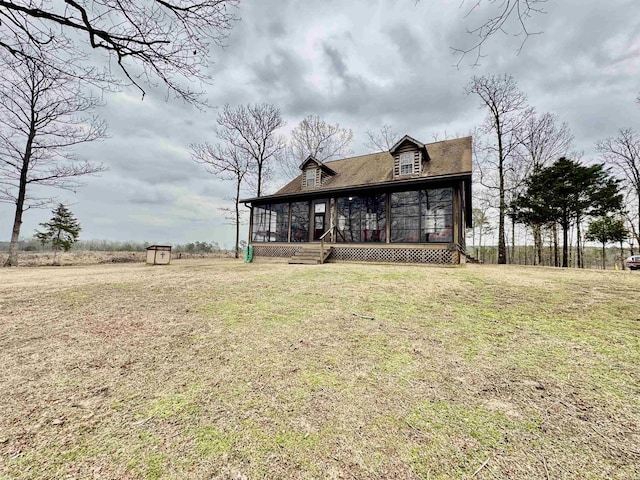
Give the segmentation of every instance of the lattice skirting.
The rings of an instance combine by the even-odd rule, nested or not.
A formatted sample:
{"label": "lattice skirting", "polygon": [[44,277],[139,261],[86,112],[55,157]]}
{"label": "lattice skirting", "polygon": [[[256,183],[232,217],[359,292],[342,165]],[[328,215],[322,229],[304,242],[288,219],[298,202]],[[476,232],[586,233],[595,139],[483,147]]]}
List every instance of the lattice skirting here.
{"label": "lattice skirting", "polygon": [[[390,263],[418,263],[441,264],[456,264],[460,262],[459,252],[445,249],[413,248],[353,248],[341,247],[332,245],[333,249],[327,261],[344,261]],[[254,256],[273,257],[291,257],[306,244],[296,245],[254,245]]]}
{"label": "lattice skirting", "polygon": [[254,256],[275,257],[290,257],[299,251],[302,247],[301,245],[258,245],[254,244]]}
{"label": "lattice skirting", "polygon": [[451,264],[460,262],[458,252],[442,249],[414,248],[409,249],[389,248],[348,248],[334,247],[327,261],[347,261],[370,262],[399,263],[419,263],[442,264]]}

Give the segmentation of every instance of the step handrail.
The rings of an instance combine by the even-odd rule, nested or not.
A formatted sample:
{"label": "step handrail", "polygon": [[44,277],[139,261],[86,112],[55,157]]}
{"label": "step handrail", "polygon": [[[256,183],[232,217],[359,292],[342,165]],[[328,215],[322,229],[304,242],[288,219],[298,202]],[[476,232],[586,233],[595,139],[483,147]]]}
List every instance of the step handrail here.
{"label": "step handrail", "polygon": [[324,263],[324,240],[327,235],[333,231],[334,227],[332,226],[325,232],[319,237],[320,243],[320,264]]}

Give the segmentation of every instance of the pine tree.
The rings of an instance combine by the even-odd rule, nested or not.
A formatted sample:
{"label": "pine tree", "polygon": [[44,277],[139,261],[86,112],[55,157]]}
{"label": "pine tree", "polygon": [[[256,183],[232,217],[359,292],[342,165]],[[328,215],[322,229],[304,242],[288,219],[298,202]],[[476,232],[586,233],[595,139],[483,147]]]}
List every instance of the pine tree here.
{"label": "pine tree", "polygon": [[79,223],[73,214],[64,204],[60,203],[52,212],[53,216],[50,221],[39,224],[45,231],[36,231],[35,237],[44,245],[50,243],[54,252],[53,264],[55,265],[57,252],[60,250],[68,251],[78,239],[81,228]]}
{"label": "pine tree", "polygon": [[601,164],[586,166],[572,160],[562,157],[552,165],[542,169],[530,176],[526,182],[526,190],[517,200],[515,204],[519,221],[528,224],[558,224],[563,230],[563,246],[562,267],[568,267],[568,232],[571,225],[579,223],[585,218],[606,216],[608,213],[620,211],[622,206],[622,196],[619,190],[619,181],[613,178]]}
{"label": "pine tree", "polygon": [[586,236],[587,240],[600,242],[602,246],[602,265],[603,271],[606,267],[605,261],[606,259],[606,244],[609,243],[622,242],[628,238],[628,231],[625,226],[623,219],[606,216],[595,220],[589,224],[588,230]]}

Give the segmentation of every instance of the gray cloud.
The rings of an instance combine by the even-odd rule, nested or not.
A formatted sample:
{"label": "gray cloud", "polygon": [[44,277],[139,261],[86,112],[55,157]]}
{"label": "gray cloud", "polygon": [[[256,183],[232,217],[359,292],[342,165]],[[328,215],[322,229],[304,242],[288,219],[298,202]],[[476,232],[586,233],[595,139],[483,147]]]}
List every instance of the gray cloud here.
{"label": "gray cloud", "polygon": [[[636,20],[637,0],[581,0],[547,2],[548,14],[535,17],[530,29],[545,33],[530,38],[517,56],[520,39],[506,34],[489,40],[478,67],[469,68],[470,58],[455,69],[458,58],[450,47],[464,47],[474,40],[464,32],[484,18],[482,9],[465,19],[459,2],[424,0],[416,4],[407,0],[305,2],[301,0],[266,0],[243,3],[239,13],[243,20],[234,28],[224,48],[213,50],[210,69],[213,84],[203,86],[212,105],[270,102],[281,108],[290,130],[307,114],[316,114],[355,130],[354,153],[364,153],[365,131],[390,123],[395,130],[429,142],[434,134],[467,134],[485,115],[476,98],[464,96],[463,89],[472,75],[511,73],[537,110],[553,112],[569,124],[585,157],[594,158],[594,142],[627,125],[640,130],[640,109],[634,100],[640,90],[640,26]],[[189,144],[213,139],[212,130],[218,110],[200,111],[181,102],[165,101],[166,90],[151,87],[144,102],[136,90],[104,95],[108,105],[99,112],[109,122],[111,139],[79,149],[78,154],[106,165],[111,169],[100,177],[91,179],[77,193],[57,192],[61,200],[71,203],[83,226],[84,238],[128,239],[167,242],[205,240],[231,244],[233,231],[219,210],[233,194],[233,184],[215,178],[189,159]],[[23,236],[29,236],[35,227],[50,216],[47,210],[26,212]],[[0,205],[0,239],[8,239],[13,213],[10,205]]]}

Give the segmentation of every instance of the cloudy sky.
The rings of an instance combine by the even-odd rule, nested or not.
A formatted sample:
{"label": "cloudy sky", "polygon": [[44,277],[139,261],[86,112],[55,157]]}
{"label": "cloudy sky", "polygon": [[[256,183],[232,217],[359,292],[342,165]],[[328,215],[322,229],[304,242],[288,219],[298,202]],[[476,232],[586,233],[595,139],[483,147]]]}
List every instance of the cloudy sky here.
{"label": "cloudy sky", "polygon": [[[326,121],[354,129],[353,153],[365,153],[366,132],[390,123],[397,132],[428,142],[436,135],[465,135],[485,117],[477,99],[463,95],[464,87],[473,75],[511,73],[538,111],[550,111],[568,123],[585,158],[595,158],[594,142],[628,126],[640,131],[640,105],[634,102],[640,90],[640,7],[637,0],[549,0],[544,7],[547,13],[531,19],[530,31],[544,33],[530,37],[518,56],[521,39],[503,35],[490,39],[478,66],[470,67],[475,57],[466,57],[456,69],[459,58],[450,47],[466,48],[474,39],[465,32],[487,18],[481,9],[466,17],[460,0],[365,0],[311,2],[302,0],[244,0],[238,12],[241,19],[235,26],[224,49],[212,49],[212,85],[207,87],[211,105],[269,102],[280,108],[288,126],[281,132],[286,135],[305,115],[321,115]],[[234,228],[227,225],[220,207],[231,206],[232,184],[212,177],[190,159],[189,144],[211,140],[217,109],[203,113],[178,101],[166,102],[162,93],[151,92],[142,102],[139,93],[132,89],[109,95],[100,115],[108,121],[110,139],[84,147],[78,152],[88,159],[105,164],[110,170],[91,179],[75,193],[58,191],[59,200],[69,204],[83,226],[83,239],[131,240],[173,244],[199,240],[232,245]],[[38,223],[50,218],[50,211],[29,210],[25,215],[21,238],[30,237]],[[9,240],[14,212],[11,205],[0,204],[0,240]]]}

